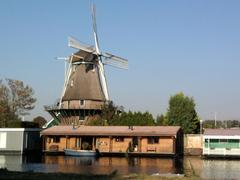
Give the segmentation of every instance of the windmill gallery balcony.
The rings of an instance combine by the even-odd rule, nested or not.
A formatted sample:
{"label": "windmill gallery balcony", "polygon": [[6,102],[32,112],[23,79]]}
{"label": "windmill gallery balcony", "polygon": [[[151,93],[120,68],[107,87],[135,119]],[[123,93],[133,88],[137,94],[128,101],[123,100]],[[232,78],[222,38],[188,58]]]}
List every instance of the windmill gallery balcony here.
{"label": "windmill gallery balcony", "polygon": [[53,104],[55,105],[46,106],[44,107],[46,111],[50,112],[49,113],[54,119],[58,119],[61,123],[62,124],[68,124],[68,125],[73,123],[76,124],[82,124],[84,120],[89,120],[87,119],[92,118],[96,115],[101,113],[101,110],[104,104],[105,103],[101,101],[83,100],[76,100],[74,101],[63,101],[60,106],[59,103]]}
{"label": "windmill gallery balcony", "polygon": [[59,110],[68,109],[89,109],[98,110],[103,108],[104,102],[103,101],[83,100],[72,100],[70,101],[63,101],[60,106],[59,103],[54,104],[52,105],[44,106],[44,109],[47,111]]}

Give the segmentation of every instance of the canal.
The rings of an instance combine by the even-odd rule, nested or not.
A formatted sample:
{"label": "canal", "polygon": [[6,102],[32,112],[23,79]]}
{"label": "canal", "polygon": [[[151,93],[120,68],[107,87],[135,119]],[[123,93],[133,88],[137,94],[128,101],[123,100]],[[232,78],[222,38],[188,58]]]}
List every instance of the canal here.
{"label": "canal", "polygon": [[194,173],[202,178],[207,179],[238,179],[240,176],[240,160],[210,160],[202,159],[198,157],[185,157],[184,159],[164,158],[160,158],[152,157],[154,158],[136,157],[129,158],[123,157],[107,157],[93,158],[81,157],[59,156],[21,156],[17,155],[13,156],[5,155],[0,155],[0,168],[6,168],[13,171],[23,171],[46,172],[53,172],[76,173],[105,174],[109,174],[114,171],[121,175],[125,175],[135,173],[146,174],[150,175],[155,174],[184,174],[184,170],[188,169],[192,169]]}

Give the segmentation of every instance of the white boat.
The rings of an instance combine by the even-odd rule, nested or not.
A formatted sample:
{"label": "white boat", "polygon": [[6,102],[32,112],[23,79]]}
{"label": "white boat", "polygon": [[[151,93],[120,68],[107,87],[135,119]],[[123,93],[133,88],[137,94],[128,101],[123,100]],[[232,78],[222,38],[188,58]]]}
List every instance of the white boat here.
{"label": "white boat", "polygon": [[76,156],[96,156],[98,155],[97,151],[89,150],[80,150],[68,149],[64,149],[64,150],[65,155]]}

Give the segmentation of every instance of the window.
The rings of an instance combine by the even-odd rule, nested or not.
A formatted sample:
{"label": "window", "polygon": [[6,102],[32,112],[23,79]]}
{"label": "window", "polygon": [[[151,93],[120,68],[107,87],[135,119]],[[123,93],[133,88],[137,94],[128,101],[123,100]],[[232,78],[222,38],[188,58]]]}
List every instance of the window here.
{"label": "window", "polygon": [[81,138],[79,136],[77,139],[76,137],[75,146],[76,147],[80,147],[81,143]]}
{"label": "window", "polygon": [[59,143],[60,141],[60,137],[56,136],[57,137],[53,137],[53,143]]}
{"label": "window", "polygon": [[82,111],[80,111],[79,116],[79,120],[85,120],[85,113]]}
{"label": "window", "polygon": [[218,143],[220,141],[217,139],[210,139],[210,143]]}
{"label": "window", "polygon": [[239,143],[239,139],[229,139],[228,142],[231,143]]}
{"label": "window", "polygon": [[93,64],[89,64],[87,68],[87,69],[93,71],[91,72],[95,72],[95,65]]}
{"label": "window", "polygon": [[94,64],[89,64],[89,68],[90,70],[94,70]]}
{"label": "window", "polygon": [[219,142],[222,143],[227,143],[228,142],[227,139],[220,139]]}
{"label": "window", "polygon": [[124,137],[116,137],[115,140],[117,142],[124,142]]}
{"label": "window", "polygon": [[80,105],[83,106],[84,104],[84,100],[80,100]]}
{"label": "window", "polygon": [[148,137],[148,144],[158,144],[159,142],[159,137]]}
{"label": "window", "polygon": [[229,149],[234,148],[238,148],[239,149],[240,148],[239,143],[239,139],[228,139],[228,144],[227,148]]}
{"label": "window", "polygon": [[203,144],[205,144],[205,148],[208,148],[209,146],[209,139],[205,139],[205,143]]}

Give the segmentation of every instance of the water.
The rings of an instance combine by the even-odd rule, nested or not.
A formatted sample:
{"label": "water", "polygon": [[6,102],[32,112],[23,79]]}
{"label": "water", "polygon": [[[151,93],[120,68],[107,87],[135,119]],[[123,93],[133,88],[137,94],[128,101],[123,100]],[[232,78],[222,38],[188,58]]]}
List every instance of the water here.
{"label": "water", "polygon": [[6,168],[13,171],[23,171],[46,172],[53,172],[76,173],[80,173],[103,174],[109,174],[116,170],[118,174],[124,175],[134,173],[152,174],[156,173],[165,174],[183,174],[183,159],[163,158],[144,158],[134,157],[130,158],[122,157],[102,157],[98,158],[90,157],[82,157],[60,156],[14,156],[0,155],[0,168]]}
{"label": "water", "polygon": [[10,170],[17,171],[51,172],[79,173],[104,174],[108,174],[116,170],[118,174],[123,175],[134,173],[149,174],[149,175],[157,173],[162,174],[182,174],[184,169],[191,167],[193,167],[195,174],[199,176],[204,179],[240,179],[240,160],[212,160],[202,159],[198,157],[185,157],[184,159],[164,158],[159,158],[155,157],[151,158],[139,157],[130,158],[122,157],[108,157],[92,158],[82,157],[60,156],[23,156],[15,155],[17,156],[0,155],[0,168],[6,168]]}
{"label": "water", "polygon": [[204,179],[240,179],[240,160],[238,159],[234,160],[220,159],[202,159],[198,157],[188,157],[184,158],[184,167],[189,166],[190,163],[194,169],[195,173],[199,176]]}

